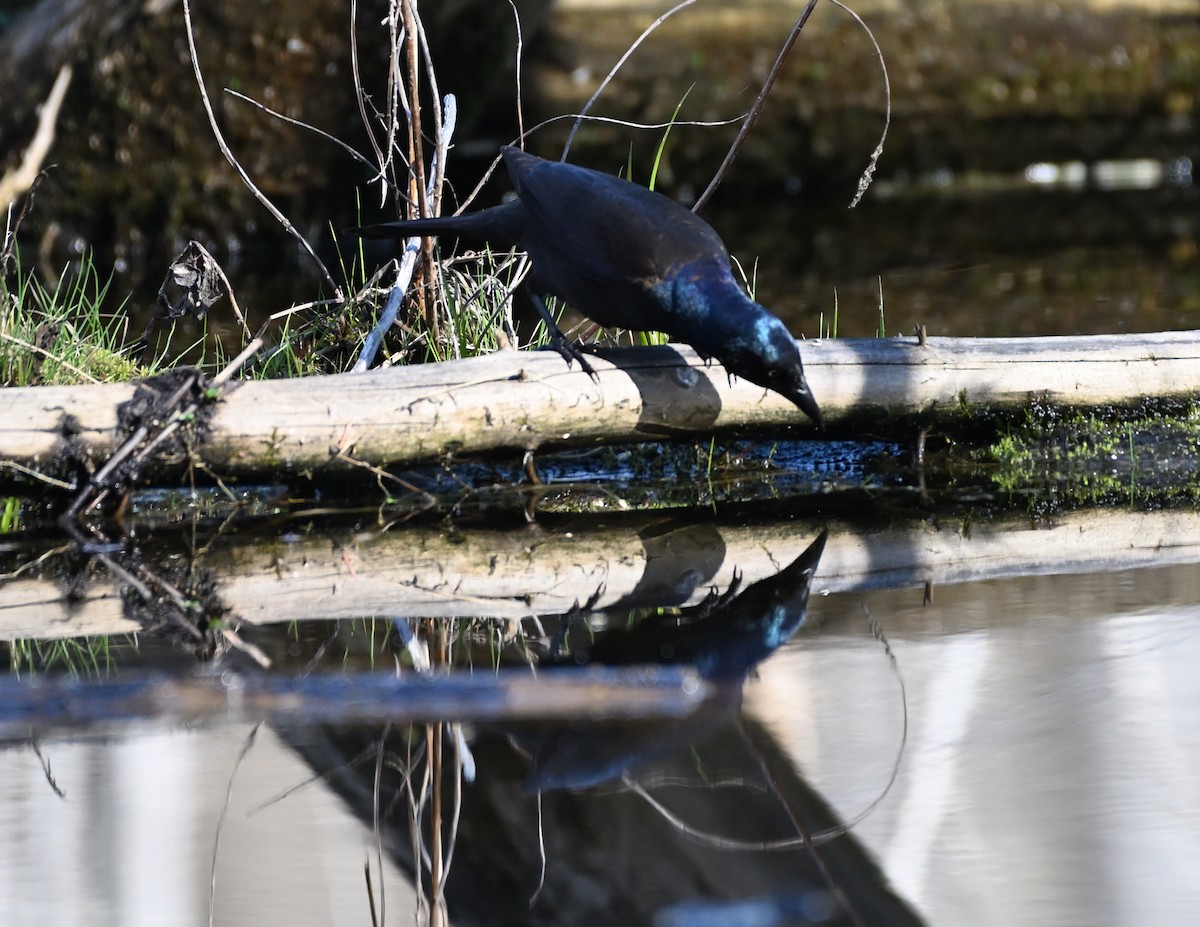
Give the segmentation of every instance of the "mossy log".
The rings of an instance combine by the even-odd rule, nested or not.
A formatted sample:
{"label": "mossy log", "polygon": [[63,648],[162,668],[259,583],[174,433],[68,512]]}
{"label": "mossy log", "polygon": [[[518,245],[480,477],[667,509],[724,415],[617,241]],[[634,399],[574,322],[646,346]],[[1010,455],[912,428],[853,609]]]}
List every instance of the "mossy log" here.
{"label": "mossy log", "polygon": [[[578,522],[555,528],[536,524],[510,531],[423,526],[366,532],[349,530],[267,539],[237,536],[190,563],[170,544],[102,556],[85,583],[62,571],[51,546],[25,554],[38,565],[0,584],[0,640],[43,639],[138,632],[147,618],[162,624],[165,616],[141,605],[129,590],[129,572],[136,572],[155,588],[182,584],[178,571],[205,578],[208,611],[235,623],[266,624],[375,617],[480,617],[509,620],[563,614],[590,601],[595,610],[696,604],[714,588],[724,590],[740,575],[742,588],[774,575],[800,555],[824,527],[830,531],[812,588],[815,594],[911,588],[918,601],[924,587],[1029,576],[1082,574],[1200,562],[1200,515],[1191,511],[1146,513],[1098,510],[1061,515],[1053,524],[1035,528],[1024,518],[944,526],[924,522],[885,530],[865,530],[844,523],[686,524],[672,527],[668,520],[636,516],[614,519],[585,532]],[[1042,598],[1016,596],[1011,610],[997,607],[993,612],[1010,622]]]}
{"label": "mossy log", "polygon": [[[811,424],[789,401],[743,381],[731,382],[718,364],[707,364],[686,346],[610,350],[592,361],[599,377],[596,383],[552,352],[501,352],[473,359],[333,376],[232,383],[187,426],[184,447],[145,461],[142,477],[161,475],[191,463],[223,476],[334,476],[350,473],[354,463],[411,465],[453,458],[601,444],[702,437],[717,432],[793,429],[795,436],[817,436]],[[935,424],[1019,408],[1034,400],[1077,406],[1137,404],[1146,399],[1189,398],[1200,393],[1200,331],[1112,336],[1003,339],[898,338],[804,341],[802,347],[808,379],[834,434],[856,425],[877,433],[898,420]],[[0,396],[0,459],[52,474],[67,459],[101,462],[146,419],[129,413],[137,384],[9,389]]]}

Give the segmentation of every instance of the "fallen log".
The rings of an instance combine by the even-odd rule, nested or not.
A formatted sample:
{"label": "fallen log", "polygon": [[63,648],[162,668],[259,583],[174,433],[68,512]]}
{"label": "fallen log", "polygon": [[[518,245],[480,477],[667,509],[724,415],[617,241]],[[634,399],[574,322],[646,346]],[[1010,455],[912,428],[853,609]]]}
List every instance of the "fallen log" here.
{"label": "fallen log", "polygon": [[[802,413],[783,398],[740,380],[731,384],[720,365],[706,363],[686,346],[610,350],[593,360],[598,383],[550,352],[500,352],[480,358],[343,375],[231,383],[189,428],[185,448],[159,455],[142,466],[142,477],[161,475],[193,463],[225,477],[347,474],[355,463],[413,465],[451,458],[555,448],[700,437],[735,430],[777,430],[796,425],[795,436],[816,435]],[[906,338],[822,340],[802,344],[808,379],[833,431],[856,424],[870,429],[909,417],[928,425],[1022,407],[1033,400],[1078,407],[1137,404],[1147,399],[1190,398],[1200,392],[1200,331],[1110,336],[997,339]],[[145,424],[119,411],[135,397],[136,384],[9,389],[0,398],[0,462],[52,473],[81,458],[94,467],[117,448],[126,434]]]}

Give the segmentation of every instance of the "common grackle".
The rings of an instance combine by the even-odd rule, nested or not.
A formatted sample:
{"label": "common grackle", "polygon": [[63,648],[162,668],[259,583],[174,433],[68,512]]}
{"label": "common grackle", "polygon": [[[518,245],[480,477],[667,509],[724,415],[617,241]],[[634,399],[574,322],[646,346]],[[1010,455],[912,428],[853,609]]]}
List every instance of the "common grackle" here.
{"label": "common grackle", "polygon": [[747,296],[732,276],[728,252],[719,236],[705,221],[669,198],[620,178],[567,163],[548,161],[508,146],[502,150],[505,166],[515,186],[518,199],[471,214],[384,223],[353,230],[366,238],[402,238],[418,235],[453,234],[527,251],[532,264],[528,284],[554,337],[554,345],[569,360],[575,356],[588,373],[592,372],[576,348],[569,347],[539,297],[552,294],[602,326],[661,331],[690,345],[703,356],[718,359],[728,372],[787,397],[823,429],[823,418],[804,376],[799,349],[782,321]]}

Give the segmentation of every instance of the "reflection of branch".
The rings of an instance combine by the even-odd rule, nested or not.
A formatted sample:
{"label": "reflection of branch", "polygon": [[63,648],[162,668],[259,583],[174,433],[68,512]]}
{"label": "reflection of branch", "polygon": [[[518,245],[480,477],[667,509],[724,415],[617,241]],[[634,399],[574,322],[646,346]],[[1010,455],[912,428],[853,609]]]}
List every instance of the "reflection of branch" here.
{"label": "reflection of branch", "polygon": [[57,118],[72,76],[72,68],[65,64],[60,70],[49,94],[42,106],[34,136],[20,164],[13,170],[0,179],[0,204],[8,204],[29,189],[37,175],[53,141]]}
{"label": "reflection of branch", "polygon": [[66,795],[53,776],[49,762],[42,753],[36,741],[32,739],[31,746],[41,765],[48,784],[57,796],[61,799],[66,800]]}
{"label": "reflection of branch", "polygon": [[262,724],[261,720],[248,734],[230,772],[225,798],[217,823],[211,860],[209,892],[208,921],[210,927],[214,922],[216,892],[217,868],[221,838],[224,824],[231,802],[235,778],[242,763],[255,741]]}

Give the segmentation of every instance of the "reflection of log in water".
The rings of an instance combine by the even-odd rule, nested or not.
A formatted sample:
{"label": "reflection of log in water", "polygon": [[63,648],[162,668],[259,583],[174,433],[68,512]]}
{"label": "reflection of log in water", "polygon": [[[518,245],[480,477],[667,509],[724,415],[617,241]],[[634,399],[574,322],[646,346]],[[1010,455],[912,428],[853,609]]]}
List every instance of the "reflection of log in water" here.
{"label": "reflection of log in water", "polygon": [[[234,541],[209,549],[191,565],[161,543],[136,551],[140,564],[169,574],[182,563],[192,574],[201,576],[229,617],[255,623],[390,616],[519,618],[563,614],[597,594],[594,608],[695,604],[713,587],[726,588],[737,569],[748,584],[773,574],[796,557],[821,529],[818,524],[694,525],[609,516],[601,526],[568,522],[559,528],[534,525],[507,532],[419,527],[388,531],[350,531]],[[1195,513],[1094,511],[1059,516],[1052,525],[1032,527],[1026,519],[941,527],[928,523],[868,532],[833,523],[813,589],[828,592],[955,583],[1032,574],[1070,574],[1200,561],[1200,516]],[[101,569],[81,581],[51,557],[0,584],[0,639],[76,637],[89,634],[133,632],[141,627],[121,593],[121,581]]]}

